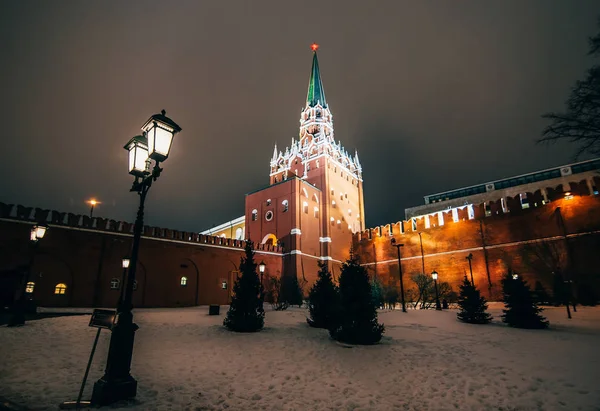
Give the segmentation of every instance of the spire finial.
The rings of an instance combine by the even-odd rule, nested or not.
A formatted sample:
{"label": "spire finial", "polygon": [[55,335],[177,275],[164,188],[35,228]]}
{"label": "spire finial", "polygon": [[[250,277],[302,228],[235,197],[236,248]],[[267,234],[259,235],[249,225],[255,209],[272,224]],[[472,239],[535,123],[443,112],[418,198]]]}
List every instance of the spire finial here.
{"label": "spire finial", "polygon": [[311,46],[310,45],[312,51],[315,52],[318,50],[319,46],[317,43],[312,43]]}

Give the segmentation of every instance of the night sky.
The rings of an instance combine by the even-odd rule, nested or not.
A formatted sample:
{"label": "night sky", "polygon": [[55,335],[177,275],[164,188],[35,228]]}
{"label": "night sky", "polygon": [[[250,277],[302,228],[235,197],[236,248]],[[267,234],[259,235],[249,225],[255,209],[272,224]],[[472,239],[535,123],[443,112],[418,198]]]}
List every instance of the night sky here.
{"label": "night sky", "polygon": [[597,32],[598,1],[382,1],[368,2],[355,0],[308,2],[273,0],[265,1],[4,1],[0,4],[2,146],[0,201],[78,213],[89,213],[85,200],[95,196],[101,202],[94,215],[134,221],[138,196],[129,192],[132,179],[127,172],[127,152],[122,148],[149,116],[163,110],[184,129],[177,137],[162,176],[151,189],[146,205],[146,224],[196,232],[244,214],[244,194],[268,185],[269,164],[274,142],[283,150],[298,135],[299,115],[305,101],[311,62],[310,43],[319,42],[319,60],[327,99],[334,116],[335,136],[352,154],[357,148],[363,169],[367,227],[402,220],[406,207],[422,204],[424,195],[572,162],[574,147],[535,145],[546,122],[540,117],[546,111],[561,110],[574,81],[582,77],[593,61],[587,55],[587,37]]}

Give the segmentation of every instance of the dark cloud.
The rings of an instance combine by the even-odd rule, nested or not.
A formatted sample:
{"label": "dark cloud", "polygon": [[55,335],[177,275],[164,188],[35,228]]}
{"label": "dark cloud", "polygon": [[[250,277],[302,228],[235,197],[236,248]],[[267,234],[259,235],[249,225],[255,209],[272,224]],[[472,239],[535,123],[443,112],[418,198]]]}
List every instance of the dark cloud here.
{"label": "dark cloud", "polygon": [[307,3],[274,0],[253,2],[229,1],[211,2],[158,0],[86,2],[64,0],[59,2],[4,2],[0,11],[0,36],[3,40],[3,58],[0,67],[0,108],[3,112],[0,200],[85,213],[84,200],[94,195],[104,203],[97,208],[96,214],[126,220],[134,219],[137,198],[128,191],[132,179],[126,174],[126,152],[121,148],[149,116],[163,108],[183,127],[161,177],[149,194],[146,223],[197,231],[243,214],[244,194],[267,184],[273,144],[285,147],[297,135],[300,110],[304,102],[311,61],[310,42],[321,42],[320,61],[327,98],[335,118],[336,136],[350,151],[357,147],[364,167],[367,225],[372,226],[402,218],[404,208],[422,203],[425,194],[570,162],[571,147],[540,148],[533,143],[543,127],[542,112],[560,110],[571,86],[591,63],[586,54],[586,37],[596,31],[597,1],[556,1],[452,2],[350,1]]}

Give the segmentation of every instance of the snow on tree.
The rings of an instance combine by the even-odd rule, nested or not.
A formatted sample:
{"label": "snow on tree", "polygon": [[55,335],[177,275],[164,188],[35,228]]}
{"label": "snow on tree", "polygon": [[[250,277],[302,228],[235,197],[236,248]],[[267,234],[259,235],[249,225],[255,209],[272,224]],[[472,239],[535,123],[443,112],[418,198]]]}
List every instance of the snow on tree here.
{"label": "snow on tree", "polygon": [[344,261],[339,279],[339,289],[340,299],[339,310],[336,316],[336,323],[329,330],[331,337],[339,341],[352,344],[374,344],[380,341],[385,327],[378,323],[376,308],[372,298],[370,281],[365,268],[360,265],[357,257],[351,254],[348,260]]}
{"label": "snow on tree", "polygon": [[263,303],[260,297],[261,291],[261,286],[258,274],[256,272],[257,265],[254,261],[253,243],[248,240],[245,247],[245,257],[242,257],[240,267],[241,276],[236,280],[233,289],[234,293],[229,310],[223,324],[227,328],[232,331],[241,332],[253,332],[261,330],[264,325],[264,314]]}
{"label": "snow on tree", "polygon": [[331,274],[324,262],[319,262],[319,269],[317,281],[314,284],[309,292],[308,303],[310,318],[307,318],[308,324],[317,328],[330,328],[334,323],[335,315],[337,308],[339,298],[337,288],[333,282]]}
{"label": "snow on tree", "polygon": [[465,275],[463,283],[460,287],[460,292],[458,300],[458,304],[461,310],[457,314],[458,319],[463,322],[475,324],[487,324],[492,320],[492,316],[486,312],[487,310],[487,304],[485,298],[480,295],[480,291],[471,283]]}
{"label": "snow on tree", "polygon": [[550,323],[539,313],[544,310],[538,307],[533,294],[529,288],[526,281],[520,276],[514,274],[512,270],[509,270],[502,280],[503,295],[504,302],[506,309],[503,309],[502,321],[513,327],[535,329],[547,328]]}

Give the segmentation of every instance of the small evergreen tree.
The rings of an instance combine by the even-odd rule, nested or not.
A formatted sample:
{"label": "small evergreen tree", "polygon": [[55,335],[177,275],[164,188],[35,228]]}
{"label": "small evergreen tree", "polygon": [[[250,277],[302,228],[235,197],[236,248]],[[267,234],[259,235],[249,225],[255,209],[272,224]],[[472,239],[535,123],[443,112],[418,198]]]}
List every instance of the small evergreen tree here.
{"label": "small evergreen tree", "polygon": [[264,314],[263,303],[260,296],[261,292],[261,286],[259,278],[256,272],[257,265],[254,261],[253,243],[248,240],[245,247],[245,257],[242,257],[240,267],[241,276],[235,282],[233,289],[234,293],[229,310],[224,321],[224,326],[232,331],[241,332],[254,332],[263,328],[264,324]]}
{"label": "small evergreen tree", "polygon": [[281,279],[280,300],[281,303],[286,303],[289,305],[296,305],[301,306],[303,302],[303,294],[302,290],[300,286],[296,275],[283,275]]}
{"label": "small evergreen tree", "polygon": [[357,257],[351,254],[350,258],[343,264],[339,280],[340,303],[335,323],[329,329],[331,337],[339,341],[354,344],[374,344],[380,341],[385,327],[378,323],[376,308],[373,302],[369,277],[364,267],[360,266]]}
{"label": "small evergreen tree", "polygon": [[520,276],[513,275],[513,273],[510,269],[502,280],[503,296],[506,309],[503,310],[502,321],[513,327],[522,328],[539,329],[548,327],[549,323],[540,313],[544,310],[539,308],[536,303],[532,293],[527,284]]}
{"label": "small evergreen tree", "polygon": [[308,301],[308,305],[310,318],[307,318],[308,325],[318,328],[328,328],[334,324],[335,315],[338,303],[338,292],[337,288],[333,282],[331,274],[327,268],[327,264],[323,262],[318,262],[319,268],[317,281],[314,284],[309,292]]}
{"label": "small evergreen tree", "polygon": [[376,308],[383,308],[385,303],[384,292],[383,287],[380,281],[377,276],[374,276],[371,282],[371,292],[374,304]]}
{"label": "small evergreen tree", "polygon": [[463,322],[477,324],[484,324],[488,323],[492,320],[492,316],[486,312],[487,308],[487,304],[485,298],[480,295],[480,291],[476,288],[473,285],[465,275],[463,283],[460,287],[460,293],[458,299],[458,304],[461,310],[457,314],[458,319]]}

